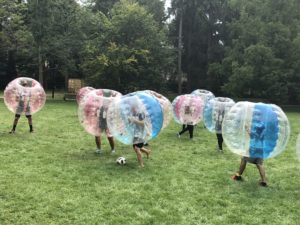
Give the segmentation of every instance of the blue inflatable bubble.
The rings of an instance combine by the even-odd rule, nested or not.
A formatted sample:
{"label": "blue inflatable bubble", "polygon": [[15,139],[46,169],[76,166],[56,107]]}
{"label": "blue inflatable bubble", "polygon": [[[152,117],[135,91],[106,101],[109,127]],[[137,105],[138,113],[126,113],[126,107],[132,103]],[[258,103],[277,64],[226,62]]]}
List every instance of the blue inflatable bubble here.
{"label": "blue inflatable bubble", "polygon": [[288,119],[280,107],[271,104],[244,102],[237,102],[225,116],[222,126],[222,132],[224,140],[228,148],[233,152],[239,155],[254,158],[260,158],[265,159],[277,156],[284,150],[288,142],[290,134],[290,128]]}
{"label": "blue inflatable bubble", "polygon": [[225,115],[235,103],[232,99],[223,97],[216,97],[218,98],[213,98],[208,101],[205,106],[204,111],[204,122],[205,126],[210,132],[217,133],[222,133],[222,123]]}
{"label": "blue inflatable bubble", "polygon": [[108,110],[107,121],[109,130],[116,139],[125,144],[130,144],[143,143],[148,141],[158,135],[162,127],[163,123],[163,114],[162,109],[158,101],[153,97],[145,93],[141,92],[136,92],[124,96],[113,101],[110,106]]}

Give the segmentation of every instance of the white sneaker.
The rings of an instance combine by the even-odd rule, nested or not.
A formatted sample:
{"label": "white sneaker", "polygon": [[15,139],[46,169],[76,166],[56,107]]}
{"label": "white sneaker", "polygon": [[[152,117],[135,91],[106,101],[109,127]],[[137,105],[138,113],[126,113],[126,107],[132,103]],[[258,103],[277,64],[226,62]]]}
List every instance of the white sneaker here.
{"label": "white sneaker", "polygon": [[179,133],[177,133],[177,137],[180,138],[181,137]]}
{"label": "white sneaker", "polygon": [[116,152],[113,148],[111,151],[111,154],[115,154]]}
{"label": "white sneaker", "polygon": [[97,154],[101,154],[102,150],[101,152],[101,149],[96,149],[95,153]]}

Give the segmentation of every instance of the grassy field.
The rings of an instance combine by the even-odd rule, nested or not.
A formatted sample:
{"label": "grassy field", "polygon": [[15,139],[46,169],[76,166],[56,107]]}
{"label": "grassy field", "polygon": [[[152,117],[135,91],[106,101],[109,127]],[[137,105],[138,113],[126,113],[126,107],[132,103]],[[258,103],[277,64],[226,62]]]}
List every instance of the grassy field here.
{"label": "grassy field", "polygon": [[[269,187],[265,188],[258,186],[259,175],[255,166],[249,164],[244,175],[245,181],[240,183],[232,181],[230,178],[238,169],[240,158],[232,153],[226,147],[223,155],[216,151],[217,142],[214,134],[210,133],[200,125],[196,127],[194,140],[190,141],[187,134],[178,139],[175,135],[181,127],[173,122],[154,140],[150,142],[151,159],[145,159],[145,168],[139,169],[135,154],[131,147],[116,143],[117,155],[110,155],[108,141],[104,140],[103,148],[105,152],[102,156],[96,155],[94,138],[83,130],[77,118],[77,106],[75,102],[66,102],[55,100],[49,100],[41,111],[33,116],[35,133],[31,134],[25,117],[21,117],[15,135],[8,134],[12,124],[14,115],[9,112],[1,99],[0,109],[0,224],[39,224],[147,224],[246,224],[295,225],[300,223],[300,166],[295,153],[296,136],[300,131],[300,107],[285,108],[290,121],[292,134],[286,151],[274,159],[266,160],[265,164]],[[119,166],[114,162],[118,156],[126,156],[127,166]]]}

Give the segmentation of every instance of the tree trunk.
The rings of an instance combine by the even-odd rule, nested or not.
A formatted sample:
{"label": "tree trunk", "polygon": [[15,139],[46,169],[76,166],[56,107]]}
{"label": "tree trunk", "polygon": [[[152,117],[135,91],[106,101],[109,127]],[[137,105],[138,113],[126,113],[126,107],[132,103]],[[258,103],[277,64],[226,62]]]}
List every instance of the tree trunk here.
{"label": "tree trunk", "polygon": [[183,20],[182,13],[182,5],[181,3],[180,14],[179,28],[178,41],[178,93],[181,94],[182,92],[182,71],[181,67],[182,61],[182,29],[182,18]]}
{"label": "tree trunk", "polygon": [[38,74],[40,84],[43,85],[43,68],[42,59],[41,50],[41,46],[39,43],[38,50],[38,72],[39,76]]}

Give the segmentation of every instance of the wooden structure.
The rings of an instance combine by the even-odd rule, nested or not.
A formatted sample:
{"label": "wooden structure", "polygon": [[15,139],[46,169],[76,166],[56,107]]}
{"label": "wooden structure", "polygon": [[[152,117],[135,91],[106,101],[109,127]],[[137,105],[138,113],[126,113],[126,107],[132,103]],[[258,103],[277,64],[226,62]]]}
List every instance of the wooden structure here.
{"label": "wooden structure", "polygon": [[78,91],[84,86],[84,81],[81,79],[74,79],[70,78],[72,79],[68,79],[68,92],[64,94],[64,100],[76,100],[76,96]]}

